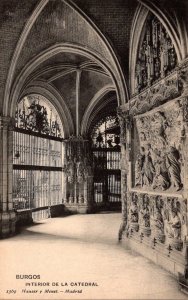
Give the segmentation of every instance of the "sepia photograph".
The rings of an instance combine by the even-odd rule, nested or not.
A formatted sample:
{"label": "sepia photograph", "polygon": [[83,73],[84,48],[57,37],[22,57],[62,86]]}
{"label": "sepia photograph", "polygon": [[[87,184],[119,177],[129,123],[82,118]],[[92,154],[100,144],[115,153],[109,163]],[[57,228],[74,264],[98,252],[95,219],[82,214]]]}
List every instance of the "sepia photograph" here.
{"label": "sepia photograph", "polygon": [[0,0],[0,219],[0,300],[126,300],[167,299],[181,300],[188,299],[188,4],[188,0]]}

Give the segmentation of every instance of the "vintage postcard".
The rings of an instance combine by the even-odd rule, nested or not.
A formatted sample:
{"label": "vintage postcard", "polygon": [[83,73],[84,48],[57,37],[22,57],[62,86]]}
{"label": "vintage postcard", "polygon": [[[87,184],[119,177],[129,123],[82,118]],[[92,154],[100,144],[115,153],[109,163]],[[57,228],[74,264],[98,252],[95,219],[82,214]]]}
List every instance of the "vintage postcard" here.
{"label": "vintage postcard", "polygon": [[188,291],[188,92],[188,0],[0,0],[0,7],[0,227],[0,300],[51,299],[108,299],[187,299]]}

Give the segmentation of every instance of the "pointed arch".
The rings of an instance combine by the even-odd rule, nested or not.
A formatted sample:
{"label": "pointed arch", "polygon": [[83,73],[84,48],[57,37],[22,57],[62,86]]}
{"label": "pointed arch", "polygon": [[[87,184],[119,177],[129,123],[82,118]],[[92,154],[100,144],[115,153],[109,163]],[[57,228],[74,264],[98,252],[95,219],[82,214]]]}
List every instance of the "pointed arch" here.
{"label": "pointed arch", "polygon": [[40,0],[39,4],[37,5],[35,9],[26,23],[24,28],[19,38],[14,52],[11,60],[9,69],[6,82],[4,95],[4,99],[5,107],[9,100],[11,88],[14,75],[17,63],[18,60],[25,42],[30,31],[33,25],[40,14],[48,2],[50,0]]}
{"label": "pointed arch", "polygon": [[96,106],[104,96],[106,94],[110,91],[115,91],[115,88],[111,85],[107,85],[104,87],[99,91],[98,91],[90,102],[84,114],[81,125],[81,135],[86,135],[88,129],[88,125],[89,119],[92,113]]}
{"label": "pointed arch", "polygon": [[[65,139],[71,135],[74,135],[74,126],[71,114],[63,98],[55,88],[48,83],[43,81],[35,81],[30,85],[28,86],[20,96],[20,99],[29,94],[31,94],[35,93],[41,95],[45,97],[50,101],[57,111],[60,117],[63,126],[64,134]],[[14,110],[15,112],[15,108],[14,106]]]}

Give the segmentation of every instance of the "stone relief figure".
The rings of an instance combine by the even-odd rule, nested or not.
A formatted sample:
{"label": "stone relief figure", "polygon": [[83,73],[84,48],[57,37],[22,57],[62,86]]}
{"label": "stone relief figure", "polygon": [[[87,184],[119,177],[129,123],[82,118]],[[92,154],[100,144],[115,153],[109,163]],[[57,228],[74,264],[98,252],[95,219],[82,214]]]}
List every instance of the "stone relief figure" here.
{"label": "stone relief figure", "polygon": [[155,130],[154,130],[157,135],[158,139],[162,142],[163,145],[166,145],[166,141],[167,135],[166,137],[166,132],[165,132],[168,126],[168,123],[166,118],[164,114],[165,113],[163,113],[159,111],[160,112],[156,112],[153,117],[154,126]]}
{"label": "stone relief figure", "polygon": [[181,251],[183,246],[182,238],[182,223],[183,225],[181,206],[179,200],[178,202],[176,198],[167,198],[166,207],[164,217],[165,227],[165,231],[168,243],[177,250],[180,251]]}
{"label": "stone relief figure", "polygon": [[81,193],[81,195],[79,195],[78,199],[79,203],[84,203],[84,197]]}
{"label": "stone relief figure", "polygon": [[162,211],[163,209],[163,201],[161,197],[159,196],[154,196],[153,199],[153,203],[151,211],[151,220],[150,220],[152,231],[152,235],[156,238],[161,242],[164,243],[165,239],[164,230],[164,223]]}
{"label": "stone relief figure", "polygon": [[139,214],[138,209],[139,211],[138,204],[138,197],[136,193],[133,193],[131,198],[131,202],[128,213],[128,217],[127,232],[129,232],[131,230],[138,231],[139,227],[138,221],[139,217]]}
{"label": "stone relief figure", "polygon": [[65,172],[67,177],[67,179],[69,183],[73,183],[74,179],[74,164],[73,160],[69,157],[68,156],[67,163],[67,164],[65,168]]}
{"label": "stone relief figure", "polygon": [[146,227],[150,227],[150,216],[149,203],[149,199],[147,195],[144,195],[143,198],[143,202],[141,206],[140,213],[141,219],[140,221],[142,222],[140,222],[142,226]]}
{"label": "stone relief figure", "polygon": [[158,79],[160,76],[160,61],[157,57],[155,60],[154,69],[156,79]]}
{"label": "stone relief figure", "polygon": [[137,205],[138,199],[136,194],[132,196],[132,199],[131,204],[129,210],[129,214],[130,222],[133,223],[138,223],[138,207]]}
{"label": "stone relief figure", "polygon": [[146,137],[144,132],[141,132],[140,135],[140,140],[141,142],[145,142],[146,141]]}
{"label": "stone relief figure", "polygon": [[165,158],[163,156],[163,158],[158,156],[157,160],[156,161],[154,166],[155,168],[155,174],[153,182],[153,189],[157,188],[157,187],[163,190],[164,190],[168,189],[170,185],[170,181],[168,173],[168,170],[166,166]]}
{"label": "stone relief figure", "polygon": [[181,171],[181,169],[179,159],[179,154],[178,150],[174,147],[170,146],[168,152],[167,150],[166,160],[166,164],[168,171],[171,183],[171,186],[175,187],[177,192],[178,191],[181,190],[183,186],[181,180],[181,175],[180,177]]}
{"label": "stone relief figure", "polygon": [[135,165],[135,186],[141,185],[142,187],[143,185],[143,171],[142,173],[145,158],[144,149],[145,148],[141,147],[141,151],[140,152],[137,156],[137,159]]}
{"label": "stone relief figure", "polygon": [[85,177],[85,168],[83,160],[82,162],[82,158],[79,154],[78,160],[76,166],[77,164],[77,180],[80,184],[81,183],[84,181]]}
{"label": "stone relief figure", "polygon": [[172,208],[171,212],[171,216],[169,222],[168,220],[168,225],[169,225],[167,229],[168,235],[169,238],[180,239],[181,239],[181,222],[177,212],[177,209],[176,208]]}
{"label": "stone relief figure", "polygon": [[143,171],[143,184],[147,186],[148,186],[152,185],[155,172],[155,169],[152,161],[151,152],[151,145],[149,144],[147,145],[146,146],[146,151],[145,158],[142,171]]}
{"label": "stone relief figure", "polygon": [[158,234],[164,234],[164,226],[163,217],[160,209],[158,208],[157,207],[155,213],[154,218],[155,232]]}

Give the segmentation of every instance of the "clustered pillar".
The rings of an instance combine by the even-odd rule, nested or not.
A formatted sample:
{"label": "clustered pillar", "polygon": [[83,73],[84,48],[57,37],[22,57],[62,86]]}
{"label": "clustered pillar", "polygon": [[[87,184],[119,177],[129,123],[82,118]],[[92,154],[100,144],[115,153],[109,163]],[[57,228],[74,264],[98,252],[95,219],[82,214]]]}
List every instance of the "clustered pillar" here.
{"label": "clustered pillar", "polygon": [[13,174],[12,170],[13,162],[12,164],[13,142],[13,119],[8,117],[4,117],[0,116],[0,142],[1,140],[0,146],[1,150],[0,161],[0,237],[4,238],[15,233],[15,229],[16,217],[13,207],[12,194],[12,178]]}

